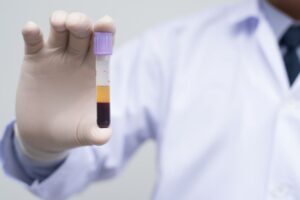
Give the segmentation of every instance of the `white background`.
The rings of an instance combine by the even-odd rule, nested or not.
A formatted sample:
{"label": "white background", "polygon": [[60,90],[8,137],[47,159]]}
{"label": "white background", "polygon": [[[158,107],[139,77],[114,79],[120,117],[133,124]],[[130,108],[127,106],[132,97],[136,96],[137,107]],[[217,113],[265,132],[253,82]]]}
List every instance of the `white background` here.
{"label": "white background", "polygon": [[[57,9],[63,9],[67,11],[79,11],[85,13],[95,21],[103,15],[108,14],[112,16],[115,20],[117,25],[117,47],[126,41],[136,36],[142,32],[156,25],[174,18],[199,12],[205,8],[226,3],[233,2],[239,0],[141,0],[51,0],[10,0],[8,1],[0,0],[0,84],[0,136],[3,131],[7,123],[14,119],[15,92],[23,53],[23,43],[21,35],[21,29],[27,20],[32,20],[42,27],[45,37],[48,35],[48,20],[51,13]],[[92,185],[82,193],[71,198],[73,200],[116,200],[120,199],[129,200],[135,200],[150,199],[155,181],[155,145],[149,142],[143,146],[129,163],[124,172],[118,177],[112,180]],[[0,169],[0,200],[33,200],[37,198],[28,192],[24,186],[5,176]]]}

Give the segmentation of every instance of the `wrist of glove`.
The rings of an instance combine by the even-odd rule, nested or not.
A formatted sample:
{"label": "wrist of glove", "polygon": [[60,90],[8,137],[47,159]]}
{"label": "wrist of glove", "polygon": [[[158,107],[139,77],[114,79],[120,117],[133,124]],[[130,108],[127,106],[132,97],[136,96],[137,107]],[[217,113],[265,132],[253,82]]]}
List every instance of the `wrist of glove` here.
{"label": "wrist of glove", "polygon": [[56,163],[64,159],[68,156],[69,152],[70,151],[52,152],[46,152],[35,148],[30,145],[29,145],[21,139],[20,134],[18,130],[17,124],[15,122],[14,127],[15,139],[19,149],[20,149],[24,156],[26,156],[29,158],[42,165],[50,165],[54,163]]}

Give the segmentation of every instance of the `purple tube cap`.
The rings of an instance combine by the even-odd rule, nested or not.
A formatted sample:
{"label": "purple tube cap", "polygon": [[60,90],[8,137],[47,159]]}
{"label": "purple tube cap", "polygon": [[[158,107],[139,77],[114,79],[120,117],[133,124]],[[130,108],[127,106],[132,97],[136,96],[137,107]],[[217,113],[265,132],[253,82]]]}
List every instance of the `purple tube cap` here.
{"label": "purple tube cap", "polygon": [[113,38],[113,34],[110,32],[95,32],[94,35],[94,54],[97,55],[110,55],[112,54]]}

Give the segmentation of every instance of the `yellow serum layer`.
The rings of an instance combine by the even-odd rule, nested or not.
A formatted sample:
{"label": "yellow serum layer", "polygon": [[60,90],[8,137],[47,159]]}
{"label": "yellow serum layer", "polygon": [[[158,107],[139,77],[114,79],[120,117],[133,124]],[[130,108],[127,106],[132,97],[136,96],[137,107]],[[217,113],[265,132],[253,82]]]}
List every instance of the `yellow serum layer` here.
{"label": "yellow serum layer", "polygon": [[96,90],[97,100],[98,103],[109,103],[110,101],[110,87],[108,86],[96,86]]}

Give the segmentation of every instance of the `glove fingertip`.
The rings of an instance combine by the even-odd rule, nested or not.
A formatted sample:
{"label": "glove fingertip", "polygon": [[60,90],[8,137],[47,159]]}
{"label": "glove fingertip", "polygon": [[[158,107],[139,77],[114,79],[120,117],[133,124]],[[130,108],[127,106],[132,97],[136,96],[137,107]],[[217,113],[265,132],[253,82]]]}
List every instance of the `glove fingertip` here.
{"label": "glove fingertip", "polygon": [[108,142],[108,141],[111,137],[112,133],[112,129],[110,127],[106,128],[100,128],[97,126],[93,127],[92,126],[89,136],[89,142],[93,145],[102,145]]}

